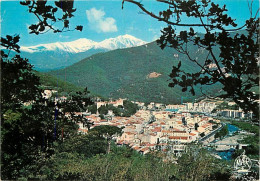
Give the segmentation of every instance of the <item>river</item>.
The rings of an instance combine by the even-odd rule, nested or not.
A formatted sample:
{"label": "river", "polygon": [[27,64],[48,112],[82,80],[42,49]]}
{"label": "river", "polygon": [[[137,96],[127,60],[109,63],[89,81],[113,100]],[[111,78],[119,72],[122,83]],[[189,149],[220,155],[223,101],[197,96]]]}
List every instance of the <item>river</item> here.
{"label": "river", "polygon": [[[235,150],[233,149],[229,149],[231,150],[223,151],[219,151],[215,153],[220,156],[222,159],[227,160],[231,160],[232,158],[232,154],[233,154]],[[239,128],[233,125],[229,124],[227,124],[228,128],[228,133],[227,137],[232,136],[235,132],[239,131]]]}
{"label": "river", "polygon": [[229,124],[227,124],[228,128],[228,132],[230,132],[227,134],[232,135],[239,130],[239,128],[233,125]]}

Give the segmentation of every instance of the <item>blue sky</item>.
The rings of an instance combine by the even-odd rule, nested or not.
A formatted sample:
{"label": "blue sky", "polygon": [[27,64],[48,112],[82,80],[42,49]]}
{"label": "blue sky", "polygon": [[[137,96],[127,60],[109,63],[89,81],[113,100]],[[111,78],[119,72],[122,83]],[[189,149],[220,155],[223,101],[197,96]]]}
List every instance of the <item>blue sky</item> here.
{"label": "blue sky", "polygon": [[[74,5],[77,10],[74,17],[70,20],[70,26],[74,27],[77,25],[83,25],[83,31],[81,32],[76,31],[60,33],[61,34],[48,33],[41,35],[35,35],[29,34],[28,27],[30,24],[38,22],[35,16],[28,13],[26,7],[20,5],[18,1],[1,1],[1,36],[18,34],[21,36],[20,45],[27,46],[36,45],[42,43],[48,43],[60,41],[66,42],[67,41],[72,41],[81,38],[87,38],[96,41],[101,41],[108,38],[115,37],[119,35],[129,34],[148,42],[152,41],[160,36],[160,30],[167,25],[166,24],[153,19],[147,15],[140,13],[142,11],[136,6],[126,2],[122,11],[121,7],[122,5],[120,0],[110,1],[112,0],[102,1],[91,0],[80,1],[76,0]],[[228,10],[228,14],[237,19],[237,23],[241,25],[249,16],[249,12],[247,2],[247,0],[218,0],[217,2],[222,5],[226,4]],[[166,7],[157,3],[152,0],[141,1],[147,9],[157,12]],[[254,2],[254,13],[259,7],[259,2],[256,0]]]}

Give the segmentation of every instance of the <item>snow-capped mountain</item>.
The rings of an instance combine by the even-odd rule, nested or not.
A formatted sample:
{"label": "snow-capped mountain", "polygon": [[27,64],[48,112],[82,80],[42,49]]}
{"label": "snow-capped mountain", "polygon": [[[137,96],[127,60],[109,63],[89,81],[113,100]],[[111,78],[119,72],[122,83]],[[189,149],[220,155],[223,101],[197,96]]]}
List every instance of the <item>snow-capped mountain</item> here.
{"label": "snow-capped mountain", "polygon": [[147,42],[144,41],[136,38],[130,35],[126,35],[128,34],[125,35],[116,37],[117,38],[113,38],[107,39],[99,43],[98,43],[96,47],[101,48],[112,50],[117,49],[128,48],[132,47],[139,46],[146,44]]}
{"label": "snow-capped mountain", "polygon": [[31,46],[25,47],[27,46],[21,46],[20,50],[25,52],[32,53],[47,51],[63,51],[73,53],[77,53],[86,51],[94,47],[95,45],[97,43],[91,40],[85,39],[82,38],[75,41],[69,42],[60,42],[45,44],[40,44],[35,46]]}
{"label": "snow-capped mountain", "polygon": [[72,53],[79,53],[87,51],[91,49],[101,49],[110,50],[126,48],[138,46],[148,43],[144,41],[136,38],[130,35],[123,35],[115,38],[110,38],[100,42],[97,42],[84,38],[69,42],[60,42],[45,44],[41,44],[34,46],[21,46],[20,50],[25,52],[32,53],[47,51],[62,51]]}
{"label": "snow-capped mountain", "polygon": [[30,62],[34,66],[36,70],[44,71],[49,70],[63,68],[71,65],[85,58],[97,53],[106,52],[112,50],[139,46],[148,43],[144,41],[134,37],[130,35],[123,35],[115,38],[111,38],[104,40],[100,42],[97,42],[84,38],[69,42],[58,42],[46,44],[41,44],[33,46],[21,46],[20,50],[22,56],[28,58]]}

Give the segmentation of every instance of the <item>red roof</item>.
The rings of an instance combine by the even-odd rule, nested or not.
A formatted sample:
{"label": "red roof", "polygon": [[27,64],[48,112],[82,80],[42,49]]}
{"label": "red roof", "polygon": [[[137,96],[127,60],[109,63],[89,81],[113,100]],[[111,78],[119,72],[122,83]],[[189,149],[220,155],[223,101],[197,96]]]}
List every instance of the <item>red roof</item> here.
{"label": "red roof", "polygon": [[135,146],[137,147],[133,147],[134,150],[137,150],[141,147]]}
{"label": "red roof", "polygon": [[103,119],[101,119],[100,122],[107,122],[107,120]]}
{"label": "red roof", "polygon": [[173,139],[182,140],[188,140],[188,137],[174,136],[169,136],[169,139]]}
{"label": "red roof", "polygon": [[172,131],[168,130],[162,130],[163,133],[172,133]]}
{"label": "red roof", "polygon": [[161,127],[155,127],[155,128],[150,131],[157,132],[161,132]]}

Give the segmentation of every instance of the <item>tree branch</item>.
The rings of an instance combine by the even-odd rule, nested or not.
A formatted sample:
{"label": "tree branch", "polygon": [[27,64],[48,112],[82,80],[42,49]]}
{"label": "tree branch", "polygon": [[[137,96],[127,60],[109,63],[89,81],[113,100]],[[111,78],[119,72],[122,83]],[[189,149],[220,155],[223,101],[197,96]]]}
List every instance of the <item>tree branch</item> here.
{"label": "tree branch", "polygon": [[[212,50],[212,48],[210,44],[207,46],[209,47],[209,51],[217,67],[219,71],[219,72],[226,81],[226,76],[225,75],[221,69],[217,59],[216,58]],[[208,34],[209,33],[210,33],[207,27],[205,25],[204,28]],[[201,16],[199,16],[199,18],[202,24],[204,24],[203,20],[202,20]],[[198,14],[200,15],[200,13]]]}
{"label": "tree branch", "polygon": [[144,8],[142,4],[138,2],[131,0],[124,0],[123,3],[124,1],[135,4],[136,5],[144,12],[154,18],[158,20],[159,21],[163,21],[168,24],[170,25],[179,26],[192,27],[196,26],[194,27],[201,27],[205,26],[213,28],[216,26],[210,25],[194,24],[187,24],[175,23],[171,21],[165,19],[158,16]]}
{"label": "tree branch", "polygon": [[183,52],[189,59],[191,61],[195,63],[203,70],[210,75],[212,75],[208,70],[203,67],[205,66],[203,66],[196,61],[197,60],[192,59],[187,51],[183,50]]}

